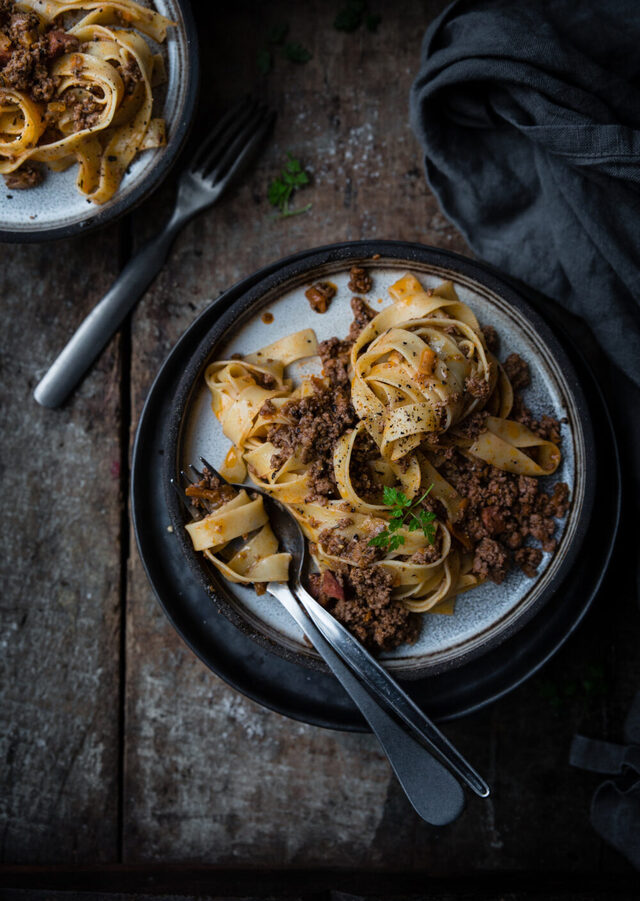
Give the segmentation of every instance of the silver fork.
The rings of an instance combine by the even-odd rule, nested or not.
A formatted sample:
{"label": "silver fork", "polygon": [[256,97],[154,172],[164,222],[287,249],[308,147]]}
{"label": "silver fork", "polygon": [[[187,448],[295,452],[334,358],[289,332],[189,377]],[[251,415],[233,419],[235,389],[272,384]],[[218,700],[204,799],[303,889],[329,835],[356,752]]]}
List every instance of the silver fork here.
{"label": "silver fork", "polygon": [[178,233],[192,217],[215,203],[227,188],[255,157],[275,118],[275,113],[250,98],[246,98],[226,113],[207,136],[180,177],[174,210],[164,229],[144,246],[127,264],[112,287],[81,324],[34,391],[36,402],[53,409],[61,405],[84,376],[128,314],[135,306],[161,268]]}
{"label": "silver fork", "polygon": [[[309,559],[306,542],[299,525],[288,509],[266,492],[252,485],[233,485],[261,494],[275,534],[292,557],[289,583],[269,583],[266,590],[279,600],[294,618],[359,708],[381,743],[400,782],[416,810],[429,822],[448,822],[460,812],[461,797],[454,779],[448,779],[441,770],[443,765],[457,775],[478,796],[487,797],[490,792],[488,785],[429,718],[424,714],[396,682],[348,631],[311,597],[302,585],[302,577],[306,575]],[[429,784],[420,789],[419,781],[415,780],[417,762],[422,776],[429,774]],[[190,516],[195,513],[174,483],[177,493]],[[202,464],[224,482],[222,477],[210,463],[201,457]],[[192,472],[200,479],[203,474],[192,465]],[[420,755],[416,743],[424,751],[428,749],[429,755]],[[183,471],[182,476],[189,482],[189,478]],[[408,757],[412,765],[407,769]],[[396,719],[390,718],[387,709]]]}

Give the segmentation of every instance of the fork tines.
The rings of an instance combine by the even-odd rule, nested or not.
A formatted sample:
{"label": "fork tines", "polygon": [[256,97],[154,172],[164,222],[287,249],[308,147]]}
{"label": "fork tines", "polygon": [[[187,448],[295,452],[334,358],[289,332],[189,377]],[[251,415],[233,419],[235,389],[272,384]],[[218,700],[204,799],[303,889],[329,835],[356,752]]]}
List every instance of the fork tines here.
{"label": "fork tines", "polygon": [[266,134],[275,118],[265,105],[250,97],[246,97],[224,115],[216,125],[196,153],[190,165],[190,170],[193,175],[212,184],[218,183],[235,175],[245,157],[249,155]]}

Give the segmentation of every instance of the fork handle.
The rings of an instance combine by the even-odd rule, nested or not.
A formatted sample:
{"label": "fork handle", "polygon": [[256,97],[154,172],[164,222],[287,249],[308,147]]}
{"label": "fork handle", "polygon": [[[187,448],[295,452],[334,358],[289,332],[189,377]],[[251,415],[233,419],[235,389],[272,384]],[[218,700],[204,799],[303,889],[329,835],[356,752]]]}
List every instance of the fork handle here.
{"label": "fork handle", "polygon": [[269,583],[266,590],[280,601],[307,636],[356,705],[376,736],[404,792],[418,814],[429,824],[439,826],[447,824],[458,818],[464,807],[464,794],[459,782],[446,768],[394,720],[365,688],[324,637],[305,611],[301,607],[286,583]]}
{"label": "fork handle", "polygon": [[480,797],[488,797],[490,793],[489,786],[446,737],[402,689],[390,675],[360,643],[353,638],[346,628],[327,612],[306,590],[301,584],[296,583],[295,593],[305,611],[342,659],[358,673],[367,687],[401,720],[415,736],[449,767]]}
{"label": "fork handle", "polygon": [[44,407],[55,408],[63,403],[83,377],[127,316],[140,299],[163,265],[176,235],[184,223],[184,217],[174,214],[161,233],[142,246],[126,265],[110,289],[83,321],[35,389],[34,394],[35,400]]}

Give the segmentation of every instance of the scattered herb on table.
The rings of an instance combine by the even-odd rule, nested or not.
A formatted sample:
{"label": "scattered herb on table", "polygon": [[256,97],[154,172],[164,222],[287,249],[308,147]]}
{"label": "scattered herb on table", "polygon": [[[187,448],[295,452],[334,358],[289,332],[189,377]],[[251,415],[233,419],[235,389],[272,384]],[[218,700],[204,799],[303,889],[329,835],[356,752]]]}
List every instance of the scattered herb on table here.
{"label": "scattered herb on table", "polygon": [[281,55],[291,62],[298,64],[307,63],[312,57],[312,53],[299,42],[289,41],[285,42],[289,32],[289,23],[279,23],[271,27],[267,32],[264,45],[257,53],[257,69],[263,75],[267,75],[273,69],[275,48],[279,48]]}
{"label": "scattered herb on table", "polygon": [[594,664],[587,667],[583,675],[572,679],[567,679],[560,683],[549,679],[539,680],[538,687],[540,695],[557,712],[574,705],[584,709],[594,706],[607,693],[607,682],[604,667],[598,664]]}
{"label": "scattered herb on table", "polygon": [[284,57],[293,63],[303,64],[307,62],[312,58],[312,54],[302,45],[296,42],[288,42],[284,45],[283,52]]}
{"label": "scattered herb on table", "polygon": [[377,30],[382,18],[380,14],[368,14],[365,18],[365,25],[368,31],[373,33],[377,32]]}
{"label": "scattered herb on table", "polygon": [[268,197],[269,203],[280,211],[280,218],[296,215],[307,212],[312,207],[311,203],[301,208],[293,210],[289,209],[289,203],[295,191],[309,184],[310,178],[298,160],[288,151],[287,161],[279,175],[271,181],[268,187]]}
{"label": "scattered herb on table", "polygon": [[284,43],[289,31],[289,27],[288,23],[281,23],[271,27],[267,34],[267,42],[271,44],[280,45]]}
{"label": "scattered herb on table", "polygon": [[257,53],[257,63],[258,71],[263,75],[267,75],[271,70],[273,62],[272,54],[268,49],[264,48]]}
{"label": "scattered herb on table", "polygon": [[387,528],[380,532],[367,543],[371,546],[378,547],[391,551],[396,550],[405,543],[405,537],[398,533],[400,529],[406,526],[410,532],[421,529],[431,545],[435,541],[436,527],[434,522],[436,518],[435,514],[423,508],[421,504],[433,488],[433,483],[422,496],[414,502],[398,489],[387,486],[384,487],[383,496],[384,502],[392,511]]}
{"label": "scattered herb on table", "polygon": [[349,33],[355,32],[361,25],[364,22],[367,29],[372,32],[376,32],[381,20],[380,15],[370,13],[368,7],[366,0],[348,0],[337,14],[333,24],[335,29]]}

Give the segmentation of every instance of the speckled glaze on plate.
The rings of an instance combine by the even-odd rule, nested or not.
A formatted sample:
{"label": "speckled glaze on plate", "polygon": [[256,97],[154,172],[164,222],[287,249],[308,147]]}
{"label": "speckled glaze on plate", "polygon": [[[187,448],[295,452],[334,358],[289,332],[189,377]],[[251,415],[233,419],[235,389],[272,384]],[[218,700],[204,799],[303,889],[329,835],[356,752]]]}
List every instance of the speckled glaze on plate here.
{"label": "speckled glaze on plate", "polygon": [[0,177],[0,242],[36,242],[68,237],[104,226],[142,201],[157,187],[168,173],[187,137],[194,116],[199,74],[197,32],[188,0],[155,0],[153,8],[179,24],[168,30],[166,43],[159,45],[147,39],[154,52],[162,52],[165,58],[167,83],[154,90],[154,115],[162,115],[166,121],[167,147],[142,152],[132,163],[114,197],[102,206],[91,203],[76,188],[77,166],[73,166],[61,173],[48,172],[42,185],[26,190],[9,190]]}
{"label": "speckled glaze on plate", "polygon": [[[563,464],[553,478],[545,480],[548,486],[558,479],[570,483],[573,501],[567,518],[558,526],[559,547],[554,555],[546,555],[534,581],[514,569],[500,587],[489,582],[458,599],[454,616],[426,614],[419,642],[382,656],[386,666],[400,677],[419,678],[456,667],[499,644],[523,626],[548,601],[574,561],[588,522],[594,493],[587,475],[592,464],[593,446],[588,410],[573,369],[548,327],[522,299],[504,286],[499,291],[476,273],[471,262],[460,258],[460,266],[442,265],[437,251],[405,252],[396,244],[392,254],[381,243],[381,259],[370,261],[356,244],[347,259],[328,253],[315,254],[272,275],[241,296],[205,335],[176,393],[170,437],[166,450],[167,476],[172,475],[202,454],[216,463],[221,461],[229,445],[210,409],[210,396],[201,376],[210,361],[237,352],[248,352],[300,328],[313,326],[319,338],[346,334],[351,317],[346,283],[351,262],[364,262],[373,274],[374,286],[368,299],[377,310],[390,303],[386,288],[406,270],[414,272],[427,287],[449,278],[455,283],[461,298],[473,308],[482,324],[493,324],[500,334],[502,358],[514,350],[530,362],[534,380],[525,397],[535,414],[549,413],[567,421],[563,428]],[[184,516],[174,497],[168,497],[173,525],[189,565],[212,594],[219,609],[253,639],[288,658],[315,668],[323,666],[284,611],[267,595],[257,597],[254,592],[226,582],[192,549],[183,529]],[[312,313],[303,292],[311,282],[328,279],[337,284],[339,291],[327,315]],[[314,370],[313,360],[289,367],[294,378]],[[269,325],[261,318],[266,310],[274,316]]]}

